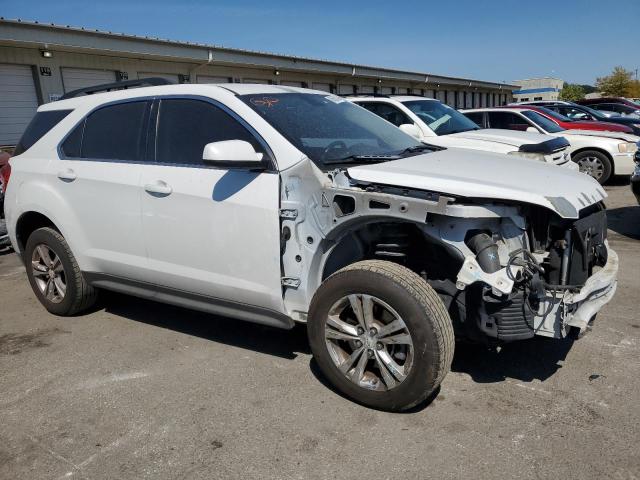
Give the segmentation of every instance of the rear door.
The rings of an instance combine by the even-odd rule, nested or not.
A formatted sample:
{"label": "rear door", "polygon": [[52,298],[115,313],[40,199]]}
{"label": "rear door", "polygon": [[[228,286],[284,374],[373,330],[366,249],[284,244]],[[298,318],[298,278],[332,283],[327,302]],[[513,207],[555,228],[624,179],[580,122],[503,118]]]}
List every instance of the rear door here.
{"label": "rear door", "polygon": [[77,125],[63,141],[60,147],[60,159],[49,163],[55,187],[68,202],[78,234],[74,236],[75,246],[85,259],[84,269],[90,272],[98,272],[128,278],[137,278],[141,269],[147,264],[141,225],[140,182],[141,167],[145,160],[146,137],[151,101],[138,100],[104,106],[91,113]]}
{"label": "rear door", "polygon": [[246,140],[266,156],[269,149],[240,119],[221,105],[206,99],[190,98],[163,98],[156,104],[158,109],[155,142],[155,164],[144,165],[141,182],[144,237],[149,260],[149,281],[159,286],[221,300],[269,308],[281,313],[283,306],[280,278],[279,177],[276,171],[231,170],[207,166],[202,161],[203,148],[208,143],[225,140]]}

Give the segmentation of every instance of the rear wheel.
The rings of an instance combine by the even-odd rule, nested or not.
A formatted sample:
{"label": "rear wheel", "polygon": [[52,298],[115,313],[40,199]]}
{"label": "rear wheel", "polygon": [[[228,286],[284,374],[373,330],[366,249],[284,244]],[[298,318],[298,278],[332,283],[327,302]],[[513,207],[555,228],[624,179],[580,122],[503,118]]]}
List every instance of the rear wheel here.
{"label": "rear wheel", "polygon": [[600,184],[604,184],[610,177],[612,172],[612,164],[608,157],[603,153],[596,151],[584,151],[573,157],[573,161],[578,164],[580,171],[589,175],[596,179]]}
{"label": "rear wheel", "polygon": [[451,321],[443,304],[433,289],[418,275],[402,266],[390,262],[373,260],[355,263],[335,273],[321,284],[310,306],[308,330],[310,344],[315,358],[322,372],[340,392],[364,405],[387,410],[405,410],[421,402],[437,388],[450,368],[454,349],[454,339]]}
{"label": "rear wheel", "polygon": [[54,229],[46,227],[35,230],[28,238],[24,252],[24,257],[28,279],[37,298],[49,312],[57,315],[66,316],[73,315],[92,306],[95,302],[97,297],[95,289],[86,282],[72,253],[67,243],[62,235]]}

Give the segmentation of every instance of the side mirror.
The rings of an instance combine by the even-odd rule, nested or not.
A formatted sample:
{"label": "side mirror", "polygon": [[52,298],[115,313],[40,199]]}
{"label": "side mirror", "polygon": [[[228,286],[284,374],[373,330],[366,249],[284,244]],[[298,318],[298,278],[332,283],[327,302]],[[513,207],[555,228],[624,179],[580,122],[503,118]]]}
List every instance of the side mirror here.
{"label": "side mirror", "polygon": [[527,127],[525,131],[531,133],[541,133],[534,127],[531,126]]}
{"label": "side mirror", "polygon": [[417,125],[413,124],[400,124],[399,129],[413,137],[419,140],[422,138],[422,133],[420,129]]}
{"label": "side mirror", "polygon": [[208,165],[231,169],[238,168],[253,169],[264,168],[266,165],[263,159],[263,153],[257,153],[252,145],[248,142],[241,140],[227,140],[223,141],[213,142],[205,145],[202,156],[203,162]]}

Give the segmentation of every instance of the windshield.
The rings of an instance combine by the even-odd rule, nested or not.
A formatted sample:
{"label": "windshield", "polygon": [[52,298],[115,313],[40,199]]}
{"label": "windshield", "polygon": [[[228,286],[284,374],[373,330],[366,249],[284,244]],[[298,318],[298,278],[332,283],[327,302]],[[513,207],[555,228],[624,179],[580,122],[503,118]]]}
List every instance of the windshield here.
{"label": "windshield", "polygon": [[338,163],[370,163],[397,158],[428,148],[396,127],[365,109],[334,95],[299,93],[279,93],[242,95],[238,97],[254,110],[296,147],[321,167]]}
{"label": "windshield", "polygon": [[478,125],[468,118],[456,110],[438,101],[432,100],[414,100],[402,102],[405,105],[415,114],[437,135],[443,135],[481,129]]}
{"label": "windshield", "polygon": [[557,133],[561,132],[565,130],[554,122],[548,119],[542,115],[537,112],[530,110],[525,110],[521,112],[526,118],[532,121],[548,133]]}

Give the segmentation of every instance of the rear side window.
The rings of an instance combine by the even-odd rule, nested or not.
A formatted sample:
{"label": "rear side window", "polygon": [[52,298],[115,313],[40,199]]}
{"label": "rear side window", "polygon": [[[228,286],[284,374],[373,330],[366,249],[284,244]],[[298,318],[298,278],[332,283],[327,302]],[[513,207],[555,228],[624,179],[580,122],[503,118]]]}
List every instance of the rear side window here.
{"label": "rear side window", "polygon": [[489,112],[489,119],[491,128],[525,131],[530,125],[527,121],[518,115],[510,112]]}
{"label": "rear side window", "polygon": [[13,155],[16,156],[22,154],[30,148],[63,119],[73,110],[52,110],[50,111],[37,112],[36,114],[27,127],[20,140],[16,146]]}
{"label": "rear side window", "polygon": [[395,107],[381,102],[356,102],[356,103],[379,116],[398,127],[403,124],[413,124],[414,122],[408,118],[406,114],[405,114]]}
{"label": "rear side window", "polygon": [[479,126],[482,127],[484,126],[484,122],[483,117],[484,116],[483,112],[467,112],[463,114]]}
{"label": "rear side window", "polygon": [[183,165],[203,165],[202,158],[204,147],[208,143],[227,140],[242,140],[251,143],[257,152],[265,153],[264,149],[254,136],[246,128],[230,115],[217,106],[204,101],[188,99],[163,99],[160,105],[157,129],[156,150],[156,162]]}
{"label": "rear side window", "polygon": [[76,158],[110,160],[139,161],[144,159],[146,139],[146,128],[149,114],[150,102],[146,101],[137,101],[107,106],[93,112],[69,134],[62,145],[62,151],[66,157]]}

